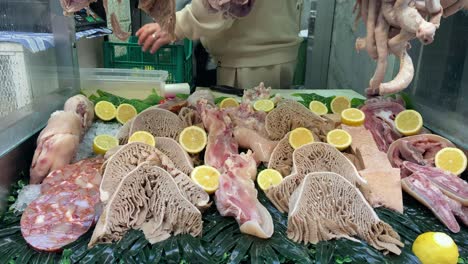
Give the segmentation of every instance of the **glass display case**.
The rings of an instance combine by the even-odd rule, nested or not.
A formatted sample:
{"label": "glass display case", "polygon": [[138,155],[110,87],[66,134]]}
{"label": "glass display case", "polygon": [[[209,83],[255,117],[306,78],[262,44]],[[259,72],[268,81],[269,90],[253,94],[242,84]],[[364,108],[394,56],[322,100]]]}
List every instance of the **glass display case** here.
{"label": "glass display case", "polygon": [[[413,60],[415,71],[414,80],[404,92],[408,94],[415,109],[421,112],[426,126],[435,132],[444,136],[463,148],[468,149],[468,106],[467,102],[468,88],[468,13],[466,9],[448,18],[444,18],[432,44],[425,46],[421,45],[417,40],[411,42],[412,46],[409,53]],[[355,49],[355,39],[366,35],[364,25],[360,22],[356,28],[355,17],[352,13],[354,1],[314,1],[312,6],[309,39],[306,80],[306,87],[316,89],[352,89],[362,94],[374,72],[376,64],[365,52],[358,53]],[[398,72],[400,62],[390,55],[385,80],[391,80]]]}

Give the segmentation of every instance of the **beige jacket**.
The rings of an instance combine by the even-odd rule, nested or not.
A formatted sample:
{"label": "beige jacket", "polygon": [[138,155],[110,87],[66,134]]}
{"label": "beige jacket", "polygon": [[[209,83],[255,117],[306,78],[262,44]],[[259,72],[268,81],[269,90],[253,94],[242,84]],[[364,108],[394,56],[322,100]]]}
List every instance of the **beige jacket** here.
{"label": "beige jacket", "polygon": [[302,5],[303,0],[257,0],[250,14],[243,18],[236,19],[223,17],[223,13],[210,11],[204,4],[204,0],[195,0],[177,13],[176,28],[176,35],[178,39],[187,38],[194,40],[200,39],[204,46],[216,60],[219,66],[236,68],[247,67],[257,67],[287,63],[296,60],[299,45],[301,40],[298,36],[300,24]]}

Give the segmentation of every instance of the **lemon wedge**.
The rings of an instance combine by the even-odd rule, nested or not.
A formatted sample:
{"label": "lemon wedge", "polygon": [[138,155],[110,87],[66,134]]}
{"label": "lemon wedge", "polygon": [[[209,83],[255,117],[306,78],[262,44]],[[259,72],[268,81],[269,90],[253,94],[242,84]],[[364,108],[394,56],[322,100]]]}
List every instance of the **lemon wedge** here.
{"label": "lemon wedge", "polygon": [[256,111],[262,111],[267,113],[271,111],[275,106],[274,102],[271,100],[267,99],[263,99],[261,100],[257,100],[254,104],[254,106],[253,106]]}
{"label": "lemon wedge", "polygon": [[117,108],[116,117],[117,121],[121,123],[121,124],[125,124],[128,121],[133,118],[137,115],[137,111],[134,106],[133,106],[129,104],[122,104]]}
{"label": "lemon wedge", "polygon": [[99,135],[94,138],[93,143],[93,152],[99,155],[105,155],[106,152],[110,149],[115,147],[119,145],[118,139],[116,137],[109,135],[104,135]]}
{"label": "lemon wedge", "polygon": [[350,108],[343,110],[341,114],[341,122],[346,125],[353,126],[360,126],[364,123],[365,119],[365,113],[360,110],[356,108]]}
{"label": "lemon wedge", "polygon": [[134,142],[138,142],[147,144],[151,146],[155,147],[156,143],[156,141],[153,135],[150,133],[146,131],[135,131],[130,137],[128,141],[128,143]]}
{"label": "lemon wedge", "polygon": [[197,126],[191,126],[186,128],[185,128],[181,133],[179,137],[179,142],[184,149],[189,153],[194,154],[200,153],[205,147],[207,143],[207,135],[205,131],[201,128]]}
{"label": "lemon wedge", "polygon": [[402,134],[406,136],[409,136],[414,135],[419,133],[422,128],[423,124],[423,119],[421,115],[417,111],[411,110],[405,110],[401,112],[396,116],[395,121],[396,129]]}
{"label": "lemon wedge", "polygon": [[350,134],[344,130],[340,129],[336,129],[331,131],[327,134],[327,143],[334,146],[335,147],[339,150],[342,151],[346,149],[350,146],[352,142],[352,138]]}
{"label": "lemon wedge", "polygon": [[297,128],[292,131],[291,132],[289,136],[289,142],[291,146],[295,149],[307,144],[312,143],[314,142],[314,138],[312,132],[306,128],[300,127],[298,128]]}
{"label": "lemon wedge", "polygon": [[328,109],[326,105],[319,101],[311,101],[309,104],[309,109],[314,113],[318,115],[324,115],[328,113]]}
{"label": "lemon wedge", "polygon": [[414,254],[418,257],[422,264],[456,264],[458,261],[459,254],[457,246],[451,237],[444,233],[436,232],[427,232],[418,236],[414,242],[412,246],[412,250]]}
{"label": "lemon wedge", "polygon": [[351,107],[351,105],[350,101],[347,97],[343,96],[336,96],[331,102],[330,106],[333,113],[337,114],[341,114],[342,111]]}
{"label": "lemon wedge", "polygon": [[204,165],[194,168],[194,169],[191,174],[191,179],[197,184],[205,190],[208,194],[212,194],[213,193],[218,189],[219,185],[219,179],[220,175],[219,171],[214,168],[210,166]]}
{"label": "lemon wedge", "polygon": [[116,107],[111,103],[107,101],[99,101],[95,106],[95,113],[98,118],[104,121],[109,121],[115,118],[116,116]]}
{"label": "lemon wedge", "polygon": [[238,107],[239,105],[239,104],[237,100],[233,98],[226,98],[222,100],[219,106],[221,110],[222,109],[232,107]]}
{"label": "lemon wedge", "polygon": [[463,151],[457,148],[448,147],[442,149],[436,154],[435,159],[435,166],[443,170],[448,171],[456,175],[460,175],[466,170],[467,166],[467,158]]}
{"label": "lemon wedge", "polygon": [[279,185],[282,182],[283,178],[281,174],[281,173],[276,170],[272,169],[265,169],[260,172],[257,177],[257,182],[259,187],[264,191],[268,190],[271,187]]}

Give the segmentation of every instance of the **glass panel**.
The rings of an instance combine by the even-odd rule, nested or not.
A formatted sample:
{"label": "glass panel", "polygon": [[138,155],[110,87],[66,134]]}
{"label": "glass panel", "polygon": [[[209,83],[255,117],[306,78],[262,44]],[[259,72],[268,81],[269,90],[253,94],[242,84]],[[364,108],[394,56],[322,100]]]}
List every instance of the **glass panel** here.
{"label": "glass panel", "polygon": [[464,148],[468,150],[468,11],[462,11],[452,16],[442,20],[442,24],[436,35],[435,41],[431,45],[425,46],[416,46],[410,51],[413,58],[420,58],[414,60],[416,65],[416,73],[414,81],[407,91],[411,96],[414,101],[415,107],[422,113],[425,120],[425,124],[431,129],[450,139]]}

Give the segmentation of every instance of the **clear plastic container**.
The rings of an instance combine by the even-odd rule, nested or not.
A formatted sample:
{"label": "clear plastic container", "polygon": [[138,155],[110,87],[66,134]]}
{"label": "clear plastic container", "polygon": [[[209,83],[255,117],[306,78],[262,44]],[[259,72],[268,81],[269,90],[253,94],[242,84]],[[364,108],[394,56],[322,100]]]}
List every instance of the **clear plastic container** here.
{"label": "clear plastic container", "polygon": [[168,71],[150,70],[128,69],[89,68],[80,68],[80,85],[83,92],[87,94],[94,93],[99,89],[105,91],[127,98],[142,99],[147,97],[152,90],[159,90],[164,86],[168,76]]}

